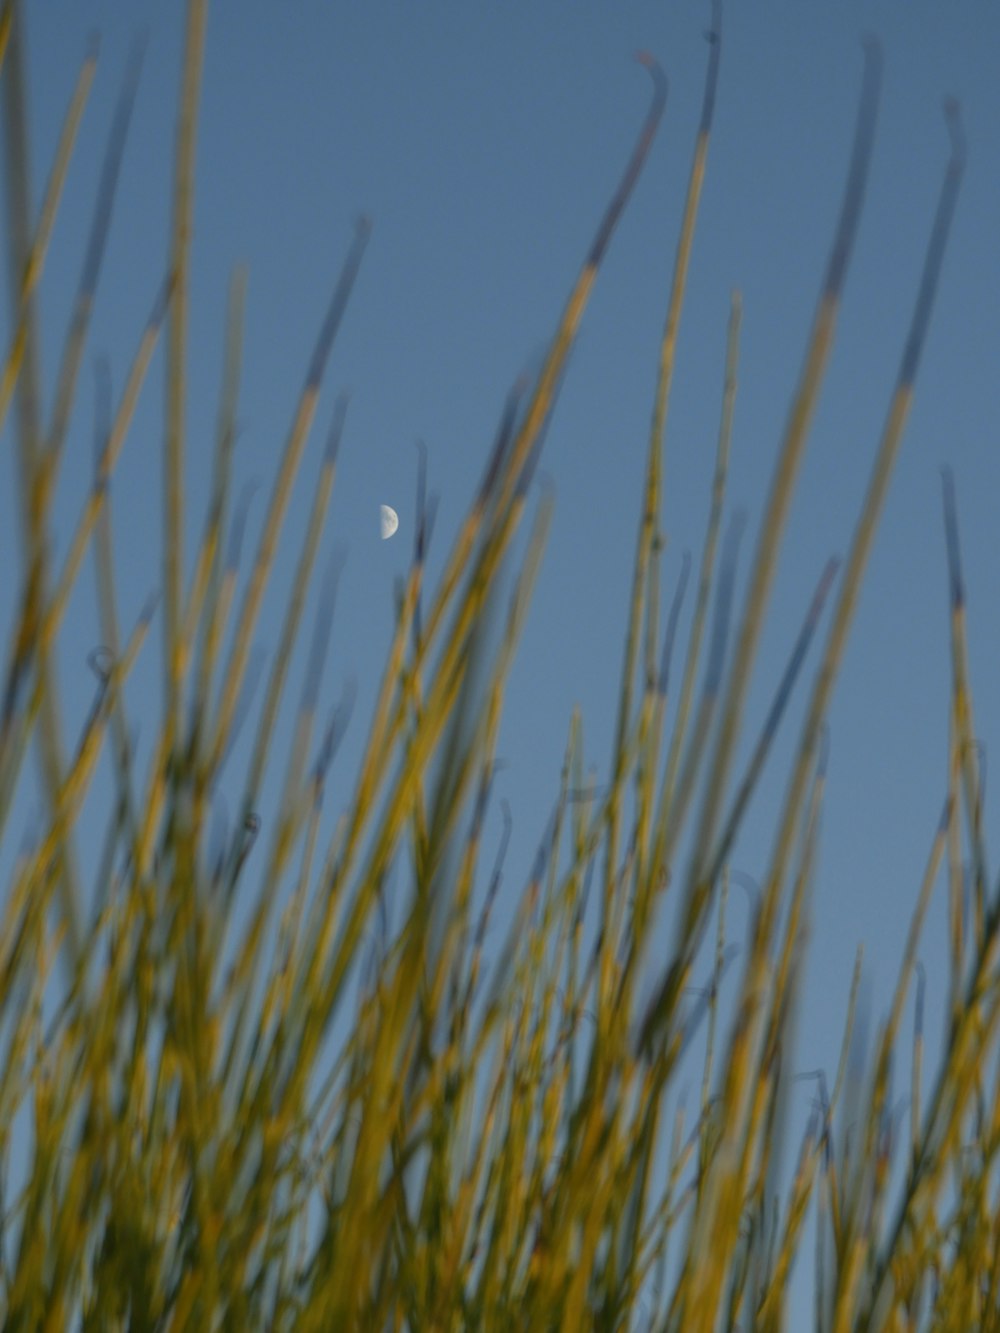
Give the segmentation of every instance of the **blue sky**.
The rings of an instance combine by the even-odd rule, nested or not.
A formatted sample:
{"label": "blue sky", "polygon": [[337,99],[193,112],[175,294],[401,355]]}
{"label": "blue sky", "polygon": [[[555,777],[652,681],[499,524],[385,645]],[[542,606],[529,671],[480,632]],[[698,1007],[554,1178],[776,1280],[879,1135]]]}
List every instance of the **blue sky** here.
{"label": "blue sky", "polygon": [[[546,558],[507,699],[499,793],[511,803],[515,831],[506,882],[521,884],[552,805],[572,706],[583,709],[587,755],[603,775],[610,750],[626,607],[659,341],[705,69],[707,5],[562,3],[472,5],[219,0],[210,7],[198,146],[188,419],[188,562],[203,519],[215,419],[227,282],[235,261],[250,269],[238,475],[269,485],[319,322],[359,212],[375,222],[293,505],[304,514],[336,391],[349,387],[351,400],[324,554],[346,550],[324,695],[331,704],[350,677],[359,682],[354,724],[327,797],[336,805],[349,782],[391,625],[393,581],[410,556],[417,438],[428,444],[430,488],[441,496],[434,547],[441,560],[478,479],[508,386],[543,350],[648,103],[648,80],[631,53],[652,50],[671,78],[667,112],[651,157],[603,266],[546,444],[542,468],[553,483],[557,506]],[[949,659],[939,466],[955,469],[967,585],[977,730],[988,747],[1000,731],[1000,704],[992,669],[1000,653],[995,386],[1000,355],[1000,85],[1000,9],[981,0],[806,4],[774,1],[727,6],[718,103],[667,428],[664,584],[672,592],[683,550],[700,551],[715,447],[730,289],[743,292],[743,335],[728,504],[749,514],[740,572],[745,573],[832,236],[860,88],[862,32],[882,38],[885,73],[870,185],[827,381],[799,483],[746,715],[746,754],[827,556],[846,550],[897,370],[948,147],[940,105],[949,92],[962,102],[969,160],[913,409],[830,716],[831,756],[800,1036],[801,1067],[835,1065],[855,948],[864,942],[874,1015],[884,1010],[945,789]],[[28,41],[36,199],[90,32],[101,33],[101,60],[43,282],[44,368],[48,393],[77,275],[84,220],[131,39],[145,29],[148,45],[89,348],[110,355],[116,396],[165,267],[183,7],[144,0],[50,0],[30,7]],[[157,360],[117,475],[114,497],[123,615],[130,621],[159,579],[162,359]],[[732,861],[750,876],[763,874],[801,710],[792,708]],[[93,688],[81,664],[97,636],[88,575],[59,648],[70,718],[82,718]],[[56,542],[64,541],[91,468],[92,381],[85,375],[56,508]],[[923,949],[931,1015],[943,984],[944,895],[936,892]],[[137,715],[155,705],[159,654],[152,644],[133,692]],[[13,558],[10,448],[0,495],[0,560]],[[399,537],[378,541],[378,504],[400,510]],[[285,545],[275,579],[286,586],[298,549]],[[731,921],[741,935],[746,904],[735,895]],[[280,596],[260,637],[276,639]],[[3,581],[0,612],[9,623],[12,583]],[[987,787],[987,828],[997,825],[993,784]]]}

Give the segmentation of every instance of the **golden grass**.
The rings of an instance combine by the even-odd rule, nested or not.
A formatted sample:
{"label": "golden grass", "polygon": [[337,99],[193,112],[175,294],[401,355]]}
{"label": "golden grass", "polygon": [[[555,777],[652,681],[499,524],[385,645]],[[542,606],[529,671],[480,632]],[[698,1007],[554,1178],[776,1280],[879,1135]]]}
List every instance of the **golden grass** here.
{"label": "golden grass", "polygon": [[[230,504],[246,276],[232,279],[210,505],[184,593],[184,406],[193,165],[206,4],[189,0],[169,267],[116,408],[99,380],[95,475],[61,571],[48,565],[53,500],[139,66],[130,66],[106,160],[47,436],[41,429],[36,292],[95,57],[84,63],[37,219],[30,212],[19,5],[0,10],[9,262],[20,273],[0,391],[19,461],[22,571],[0,715],[0,831],[6,836],[30,745],[38,745],[47,802],[45,828],[14,862],[0,933],[0,1309],[4,1328],[782,1328],[809,1210],[815,1218],[815,1321],[823,1330],[996,1327],[1000,1318],[1000,1217],[994,1192],[1000,1109],[994,1063],[1000,899],[989,887],[965,643],[965,611],[952,480],[945,483],[954,678],[948,788],[892,999],[848,1132],[837,1136],[860,968],[856,971],[840,1066],[829,1092],[825,1077],[781,1207],[774,1200],[793,1055],[792,1029],[826,773],[825,720],[877,521],[905,423],[962,170],[961,129],[949,110],[953,143],[900,371],[839,585],[731,1013],[720,1013],[729,854],[837,573],[825,569],[743,777],[733,783],[733,758],[787,514],[829,356],[865,192],[880,88],[880,53],[870,43],[843,203],[727,664],[737,525],[719,550],[736,389],[741,302],[733,295],[711,502],[677,706],[668,712],[671,660],[687,567],[661,632],[660,567],[665,425],[686,281],[708,155],[723,38],[715,7],[701,115],[661,345],[608,787],[591,791],[584,773],[582,719],[572,715],[560,789],[503,948],[488,959],[485,940],[504,861],[483,844],[504,690],[543,550],[552,501],[543,493],[498,642],[488,649],[502,563],[524,518],[544,431],[603,256],[644,164],[666,102],[666,80],[653,60],[651,107],[533,385],[514,388],[475,499],[433,589],[423,587],[431,519],[421,471],[416,544],[358,775],[328,844],[320,844],[326,776],[345,725],[339,709],[317,740],[319,684],[336,578],[326,583],[277,809],[258,811],[334,480],[348,403],[337,399],[291,588],[272,589],[275,555],[370,227],[362,219],[320,328],[272,487],[258,549],[234,616],[243,515]],[[148,775],[137,772],[123,693],[155,608],[126,636],[119,627],[110,508],[114,470],[166,321],[163,709]],[[101,637],[94,704],[71,751],[63,740],[51,655],[92,541],[98,573]],[[245,771],[237,822],[220,853],[209,855],[209,801],[233,741],[254,633],[267,595],[284,597],[284,619]],[[922,1099],[923,983],[916,957],[923,915],[943,867],[949,876],[952,967],[949,1038],[928,1099]],[[92,904],[83,896],[74,846],[77,816],[106,746],[115,783]],[[896,1133],[890,1075],[913,968],[918,969],[909,1135]],[[259,829],[267,830],[262,888],[238,939],[231,910]],[[707,1046],[693,1124],[677,1096],[680,1062],[703,1022]],[[33,1131],[25,1183],[14,1196],[6,1184],[15,1115],[27,1106]],[[403,920],[389,929],[381,895],[399,851],[413,870]],[[676,940],[653,976],[646,965],[657,910],[674,889]],[[713,979],[700,1008],[681,1001],[715,911]],[[965,920],[960,884],[966,842],[975,872],[972,921]],[[899,1141],[907,1159],[900,1189],[890,1187]],[[41,1000],[54,986],[62,1001],[44,1025]]]}

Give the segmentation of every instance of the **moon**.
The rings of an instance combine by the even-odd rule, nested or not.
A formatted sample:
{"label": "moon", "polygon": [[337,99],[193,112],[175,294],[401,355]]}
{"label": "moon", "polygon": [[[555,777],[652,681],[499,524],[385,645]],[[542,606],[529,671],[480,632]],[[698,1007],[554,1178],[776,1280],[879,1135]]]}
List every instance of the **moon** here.
{"label": "moon", "polygon": [[396,511],[388,505],[382,504],[380,507],[380,534],[383,541],[391,538],[398,528],[399,520]]}

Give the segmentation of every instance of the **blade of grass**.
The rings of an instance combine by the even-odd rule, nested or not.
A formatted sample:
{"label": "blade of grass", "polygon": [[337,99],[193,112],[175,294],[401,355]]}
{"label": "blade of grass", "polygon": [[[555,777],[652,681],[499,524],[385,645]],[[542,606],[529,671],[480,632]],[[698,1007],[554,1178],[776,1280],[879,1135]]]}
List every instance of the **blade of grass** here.
{"label": "blade of grass", "polygon": [[[684,985],[712,886],[706,876],[755,656],[795,482],[830,355],[841,297],[862,207],[872,151],[881,73],[881,51],[872,39],[865,43],[864,73],[853,146],[840,215],[801,374],[792,405],[761,526],[719,730],[708,768],[702,807],[695,827],[692,858],[685,882],[682,915],[686,943],[678,964],[666,984],[668,997]],[[644,1045],[652,1032],[647,1021]],[[669,1003],[659,1006],[667,1011],[673,1007]]]}
{"label": "blade of grass", "polygon": [[188,0],[174,174],[169,281],[170,296],[165,397],[164,502],[163,549],[164,571],[164,687],[169,736],[173,737],[180,722],[180,695],[185,666],[182,637],[182,586],[184,563],[184,518],[183,511],[186,375],[190,250],[193,222],[195,143],[207,17],[207,0]]}
{"label": "blade of grass", "polygon": [[264,590],[271,571],[277,540],[283,525],[292,484],[298,470],[306,440],[316,409],[323,373],[354,285],[371,229],[367,219],[362,219],[356,226],[354,239],[319,332],[303,388],[298,401],[270,498],[251,578],[242,605],[219,699],[207,771],[210,778],[220,760],[231,725],[238,695],[246,668],[252,634],[259,613]]}

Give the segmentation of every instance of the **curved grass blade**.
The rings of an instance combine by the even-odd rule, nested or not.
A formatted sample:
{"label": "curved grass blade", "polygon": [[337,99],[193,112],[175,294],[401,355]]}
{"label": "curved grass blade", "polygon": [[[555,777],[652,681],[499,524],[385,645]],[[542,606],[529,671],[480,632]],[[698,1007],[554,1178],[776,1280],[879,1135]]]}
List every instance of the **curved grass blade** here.
{"label": "curved grass blade", "polygon": [[[672,277],[671,289],[662,341],[648,451],[643,517],[639,529],[624,653],[612,769],[605,862],[603,918],[606,927],[611,914],[610,889],[616,875],[622,790],[635,668],[643,603],[647,590],[649,562],[660,519],[663,459],[668,402],[674,367],[676,345],[705,170],[717,87],[721,50],[721,0],[714,0],[709,44],[710,50],[702,109]],[[599,993],[603,1013],[603,999],[608,993],[611,950],[602,957]],[[641,845],[645,851],[646,833],[640,830]],[[651,624],[655,624],[652,601],[649,612]],[[651,807],[651,800],[645,801],[647,812]]]}
{"label": "curved grass blade", "polygon": [[[702,806],[694,834],[694,851],[686,879],[681,915],[691,925],[684,931],[685,946],[664,982],[656,1008],[663,1016],[673,1011],[673,1000],[685,984],[693,952],[699,938],[712,886],[706,876],[749,681],[795,481],[830,353],[843,286],[863,203],[872,150],[881,73],[881,52],[873,40],[866,42],[862,89],[844,197],[804,363],[786,428],[761,527],[719,731],[710,762]],[[647,1048],[659,1021],[650,1010],[643,1026],[643,1045]]]}

